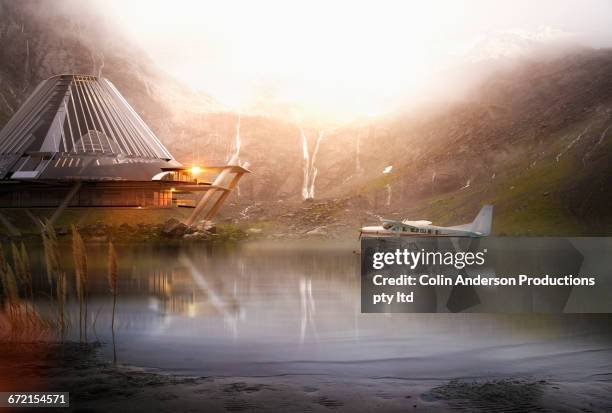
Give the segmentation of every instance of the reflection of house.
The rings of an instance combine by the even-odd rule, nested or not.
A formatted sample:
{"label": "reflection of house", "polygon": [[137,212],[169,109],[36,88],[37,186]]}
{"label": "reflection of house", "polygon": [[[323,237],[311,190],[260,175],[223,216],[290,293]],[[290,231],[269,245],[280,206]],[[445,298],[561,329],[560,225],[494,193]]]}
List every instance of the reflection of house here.
{"label": "reflection of house", "polygon": [[174,270],[170,271],[154,270],[148,276],[148,293],[157,300],[158,310],[164,313],[184,313],[192,316],[196,314],[221,314],[234,316],[240,312],[240,305],[233,293],[224,289],[222,283],[212,283],[213,285],[206,283],[194,283],[193,273],[183,270]]}
{"label": "reflection of house", "polygon": [[222,172],[225,182],[199,182],[196,175],[176,161],[170,153],[111,83],[106,79],[83,75],[59,75],[43,81],[0,132],[0,207],[74,207],[107,206],[171,207],[174,191],[193,193],[200,191],[213,191],[218,197],[206,197],[211,202],[209,209],[215,212],[242,175],[248,171],[238,165],[202,168],[204,172]]}

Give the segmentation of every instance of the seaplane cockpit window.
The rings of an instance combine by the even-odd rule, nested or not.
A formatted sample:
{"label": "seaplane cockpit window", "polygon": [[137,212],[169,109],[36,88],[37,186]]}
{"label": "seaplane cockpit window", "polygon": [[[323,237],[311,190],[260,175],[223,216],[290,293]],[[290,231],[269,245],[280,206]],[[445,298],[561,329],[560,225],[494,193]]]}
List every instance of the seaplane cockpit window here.
{"label": "seaplane cockpit window", "polygon": [[388,222],[383,223],[383,228],[387,230],[392,228],[393,224]]}

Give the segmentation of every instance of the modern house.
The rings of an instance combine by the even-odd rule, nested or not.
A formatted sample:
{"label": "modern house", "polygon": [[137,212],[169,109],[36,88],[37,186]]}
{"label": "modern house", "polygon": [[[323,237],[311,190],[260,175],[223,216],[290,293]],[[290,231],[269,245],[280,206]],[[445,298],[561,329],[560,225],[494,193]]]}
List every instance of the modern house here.
{"label": "modern house", "polygon": [[[208,192],[197,203],[195,195],[192,206],[196,207],[190,222],[198,218],[211,219],[242,176],[249,172],[234,159],[227,166],[186,168],[175,159],[109,80],[92,76],[71,74],[51,77],[40,84],[0,132],[0,208],[56,208],[52,221],[67,207],[117,207],[170,208],[174,206],[173,197],[174,192],[193,194],[204,191]],[[200,181],[198,174],[203,171],[218,173],[214,183]]]}

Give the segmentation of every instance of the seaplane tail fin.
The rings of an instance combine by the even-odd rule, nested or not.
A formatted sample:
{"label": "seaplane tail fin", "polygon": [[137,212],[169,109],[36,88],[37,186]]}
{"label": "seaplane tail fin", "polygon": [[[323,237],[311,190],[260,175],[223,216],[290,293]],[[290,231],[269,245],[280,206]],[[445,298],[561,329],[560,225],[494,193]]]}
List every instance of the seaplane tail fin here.
{"label": "seaplane tail fin", "polygon": [[490,235],[491,231],[493,212],[493,205],[484,205],[481,209],[471,225],[470,230],[481,235],[486,236]]}

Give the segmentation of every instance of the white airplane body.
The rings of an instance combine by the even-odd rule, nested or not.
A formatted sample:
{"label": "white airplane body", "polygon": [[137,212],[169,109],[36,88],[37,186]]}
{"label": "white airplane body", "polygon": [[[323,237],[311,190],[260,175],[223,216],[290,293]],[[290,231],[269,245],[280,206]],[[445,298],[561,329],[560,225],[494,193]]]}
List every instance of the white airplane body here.
{"label": "white airplane body", "polygon": [[488,236],[491,231],[493,208],[492,204],[483,206],[473,222],[461,225],[446,227],[432,225],[432,221],[422,220],[413,221],[407,220],[399,221],[386,219],[382,219],[383,224],[380,226],[366,226],[361,228],[360,236],[379,237],[420,236],[466,237],[479,237]]}

